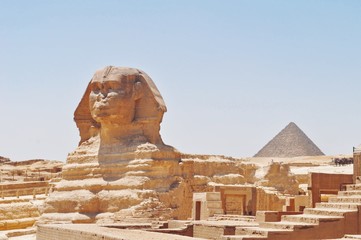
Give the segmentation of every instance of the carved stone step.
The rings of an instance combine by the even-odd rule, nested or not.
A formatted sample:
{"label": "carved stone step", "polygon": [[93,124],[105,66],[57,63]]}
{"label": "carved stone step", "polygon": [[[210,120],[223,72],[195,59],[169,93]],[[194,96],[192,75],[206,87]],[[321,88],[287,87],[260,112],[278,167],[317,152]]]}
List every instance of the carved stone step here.
{"label": "carved stone step", "polygon": [[336,202],[332,203],[328,202],[329,203],[316,203],[316,208],[326,208],[343,209],[356,209],[357,211],[358,206],[361,205],[361,204],[353,203],[348,203]]}
{"label": "carved stone step", "polygon": [[[20,229],[16,229],[4,231],[1,231],[9,238],[10,238],[22,236],[34,234],[36,233],[36,228],[34,227],[28,227],[30,228]],[[25,239],[25,237],[22,238]]]}
{"label": "carved stone step", "polygon": [[244,235],[257,236],[261,236],[268,237],[270,233],[271,234],[287,234],[293,231],[289,229],[274,228],[270,228],[254,227],[238,227],[240,228],[236,228],[235,235]]}
{"label": "carved stone step", "polygon": [[288,215],[282,216],[282,221],[301,222],[309,223],[313,224],[317,224],[321,222],[328,222],[337,221],[343,219],[343,217],[337,216],[328,216],[309,214],[303,214],[299,215]]}
{"label": "carved stone step", "polygon": [[255,217],[253,216],[240,215],[222,214],[214,214],[212,217],[208,218],[208,221],[220,221],[225,220],[240,221],[251,222],[255,222]]}
{"label": "carved stone step", "polygon": [[341,239],[360,239],[361,240],[361,235],[346,235]]}
{"label": "carved stone step", "polygon": [[361,184],[348,184],[350,185],[346,185],[346,191],[355,190],[361,190]]}
{"label": "carved stone step", "polygon": [[347,191],[339,191],[338,194],[340,196],[356,196],[354,195],[359,196],[361,197],[361,190],[351,190]]}
{"label": "carved stone step", "polygon": [[338,196],[336,197],[330,197],[329,200],[330,203],[340,202],[349,203],[357,203],[361,204],[361,196]]}
{"label": "carved stone step", "polygon": [[23,219],[6,220],[0,221],[0,229],[1,231],[5,230],[18,229],[22,229],[33,226],[36,221],[39,218],[21,218]]}
{"label": "carved stone step", "polygon": [[346,240],[357,239],[361,240],[361,235],[347,235],[349,234],[345,235],[345,236],[341,238],[333,239],[334,240]]}
{"label": "carved stone step", "polygon": [[224,235],[222,238],[222,240],[252,240],[267,239],[267,237],[263,236],[244,235]]}
{"label": "carved stone step", "polygon": [[290,230],[299,230],[313,228],[319,225],[315,224],[302,222],[294,222],[286,221],[282,221],[280,222],[263,222],[259,223],[259,226],[263,228],[283,229]]}
{"label": "carved stone step", "polygon": [[357,212],[357,210],[351,209],[343,209],[325,208],[307,208],[305,209],[304,210],[304,214],[325,215],[323,216],[344,216],[345,213],[356,212]]}

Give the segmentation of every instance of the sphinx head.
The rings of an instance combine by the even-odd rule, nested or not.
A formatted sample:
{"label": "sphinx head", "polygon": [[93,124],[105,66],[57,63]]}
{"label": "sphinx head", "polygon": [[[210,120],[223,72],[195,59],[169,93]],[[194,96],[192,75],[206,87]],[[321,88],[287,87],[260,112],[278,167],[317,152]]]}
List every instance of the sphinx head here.
{"label": "sphinx head", "polygon": [[79,129],[81,139],[80,144],[93,136],[97,135],[103,126],[130,126],[130,125],[139,127],[149,142],[156,144],[161,142],[159,132],[160,126],[166,107],[162,97],[157,88],[149,76],[140,70],[132,68],[116,67],[108,66],[103,69],[96,71],[85,92],[74,114],[74,119]]}

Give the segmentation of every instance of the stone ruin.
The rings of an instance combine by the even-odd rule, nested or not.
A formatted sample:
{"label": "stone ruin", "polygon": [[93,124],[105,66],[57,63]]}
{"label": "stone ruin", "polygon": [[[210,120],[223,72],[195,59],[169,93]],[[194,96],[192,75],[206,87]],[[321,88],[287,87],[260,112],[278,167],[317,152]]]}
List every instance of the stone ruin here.
{"label": "stone ruin", "polygon": [[[63,179],[57,185],[45,202],[44,212],[39,222],[44,223],[54,222],[83,223],[105,221],[115,221],[128,217],[138,217],[167,219],[172,218],[185,219],[190,216],[192,205],[192,192],[196,189],[200,191],[208,191],[212,189],[206,184],[213,180],[219,182],[237,182],[241,177],[243,182],[247,181],[254,173],[254,166],[239,167],[244,164],[225,159],[212,161],[207,161],[199,159],[187,159],[171,146],[164,144],[159,133],[161,121],[166,110],[164,101],[159,91],[150,77],[142,71],[134,68],[114,67],[110,66],[96,72],[89,84],[74,114],[74,119],[79,130],[81,140],[75,151],[69,154],[62,173]],[[214,165],[209,170],[206,164]],[[244,172],[248,168],[248,173]]]}
{"label": "stone ruin", "polygon": [[54,185],[56,179],[60,179],[63,162],[38,159],[19,161],[11,161],[9,158],[1,157],[0,188],[0,239],[8,239],[4,236],[14,236],[29,233],[35,233],[34,225],[39,218],[40,214],[40,210],[43,202]]}
{"label": "stone ruin", "polygon": [[[78,147],[69,155],[62,171],[62,178],[55,181],[10,185],[9,197],[13,197],[15,191],[17,199],[15,204],[5,196],[0,202],[6,202],[10,207],[3,205],[1,209],[4,215],[16,215],[17,219],[0,222],[3,229],[24,228],[37,221],[37,240],[65,240],[78,238],[93,239],[188,239],[195,237],[202,239],[318,239],[343,236],[348,233],[361,233],[360,217],[358,211],[360,201],[358,195],[359,185],[349,185],[337,196],[339,186],[353,180],[351,174],[315,174],[310,177],[293,174],[290,168],[320,166],[332,158],[321,158],[305,164],[302,159],[285,162],[271,160],[262,168],[259,159],[238,159],[222,156],[214,156],[183,154],[163,142],[159,133],[163,115],[166,111],[164,100],[151,78],[139,69],[109,66],[96,72],[87,87],[74,114],[74,119],[79,130],[80,140]],[[286,127],[258,153],[256,157],[287,157],[324,155],[319,149],[293,122]],[[306,183],[310,179],[315,179],[308,189],[314,199],[329,198],[327,203],[311,203],[306,188],[301,195],[299,185]],[[28,190],[34,187],[39,188],[40,197]],[[360,158],[354,155],[355,161],[359,166]],[[19,188],[27,197],[19,196]],[[358,223],[347,227],[347,222]],[[360,166],[354,170],[360,172]]]}
{"label": "stone ruin", "polygon": [[10,159],[5,157],[0,156],[0,163],[3,163],[10,162]]}

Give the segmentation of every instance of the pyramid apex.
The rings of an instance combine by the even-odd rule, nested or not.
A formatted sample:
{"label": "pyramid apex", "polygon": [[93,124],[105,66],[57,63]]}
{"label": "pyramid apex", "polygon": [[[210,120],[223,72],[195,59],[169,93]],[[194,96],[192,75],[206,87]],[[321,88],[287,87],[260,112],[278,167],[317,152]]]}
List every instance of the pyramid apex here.
{"label": "pyramid apex", "polygon": [[298,127],[296,123],[295,122],[291,122],[285,127],[294,126]]}

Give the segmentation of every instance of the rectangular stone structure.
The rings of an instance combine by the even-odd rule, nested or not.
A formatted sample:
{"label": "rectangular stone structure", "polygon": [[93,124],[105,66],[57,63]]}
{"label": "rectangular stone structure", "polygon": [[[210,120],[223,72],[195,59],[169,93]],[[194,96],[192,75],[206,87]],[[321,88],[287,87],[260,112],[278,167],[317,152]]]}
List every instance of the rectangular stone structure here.
{"label": "rectangular stone structure", "polygon": [[354,148],[353,153],[353,183],[358,183],[360,179],[361,175],[361,146],[357,146],[359,147]]}
{"label": "rectangular stone structure", "polygon": [[140,230],[135,230],[119,229],[103,227],[93,224],[46,224],[38,226],[37,231],[36,240],[63,240],[76,239],[99,240],[135,240],[133,239],[142,240],[156,239],[159,240],[197,240],[197,238],[193,238],[189,237],[170,234],[162,233],[149,232]]}

